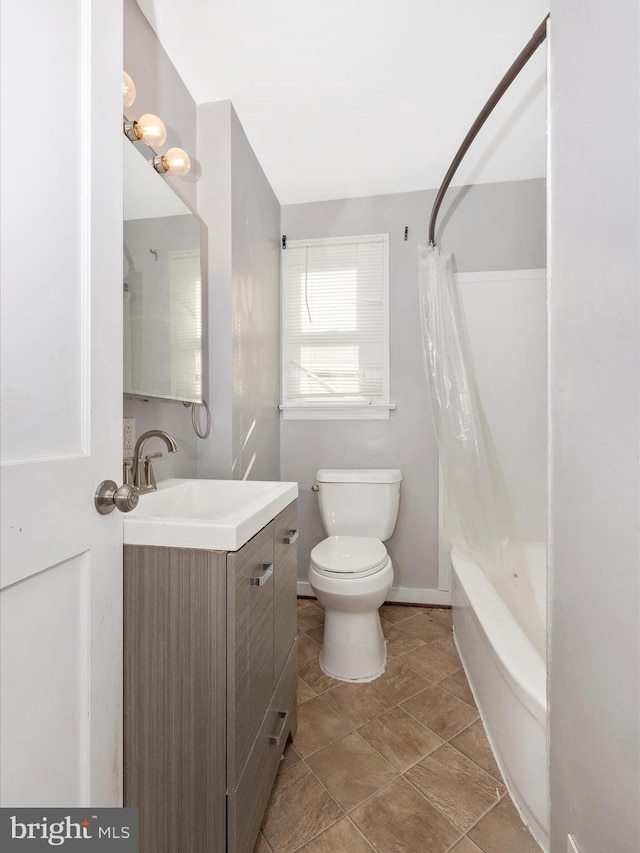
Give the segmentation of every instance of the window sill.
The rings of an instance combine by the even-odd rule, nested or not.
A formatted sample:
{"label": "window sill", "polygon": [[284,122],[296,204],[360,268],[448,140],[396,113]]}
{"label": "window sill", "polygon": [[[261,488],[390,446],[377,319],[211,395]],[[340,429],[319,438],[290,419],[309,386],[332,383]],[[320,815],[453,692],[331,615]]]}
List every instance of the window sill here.
{"label": "window sill", "polygon": [[370,420],[389,419],[389,412],[396,409],[396,404],[337,404],[329,405],[325,404],[313,406],[302,406],[280,405],[279,408],[282,413],[283,420]]}

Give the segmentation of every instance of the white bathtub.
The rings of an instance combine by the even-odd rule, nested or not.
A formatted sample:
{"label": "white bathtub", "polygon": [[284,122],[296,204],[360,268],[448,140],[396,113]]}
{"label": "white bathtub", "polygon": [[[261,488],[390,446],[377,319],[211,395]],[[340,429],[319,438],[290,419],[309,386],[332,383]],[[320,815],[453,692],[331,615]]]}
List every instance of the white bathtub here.
{"label": "white bathtub", "polygon": [[[455,552],[451,554],[454,637],[467,675],[498,764],[516,807],[544,851],[549,850],[549,808],[548,803],[546,669],[545,663],[479,567]],[[536,606],[546,622],[546,556],[544,544],[526,543],[525,550],[530,570]]]}

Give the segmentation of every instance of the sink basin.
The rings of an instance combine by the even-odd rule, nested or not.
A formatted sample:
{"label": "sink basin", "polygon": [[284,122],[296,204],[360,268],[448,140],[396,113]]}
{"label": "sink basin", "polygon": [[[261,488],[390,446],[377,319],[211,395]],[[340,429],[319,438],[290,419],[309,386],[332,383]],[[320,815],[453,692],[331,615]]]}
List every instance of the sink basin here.
{"label": "sink basin", "polygon": [[298,496],[298,487],[296,483],[256,481],[171,479],[158,484],[157,491],[141,495],[138,506],[124,517],[124,544],[234,551],[240,548]]}

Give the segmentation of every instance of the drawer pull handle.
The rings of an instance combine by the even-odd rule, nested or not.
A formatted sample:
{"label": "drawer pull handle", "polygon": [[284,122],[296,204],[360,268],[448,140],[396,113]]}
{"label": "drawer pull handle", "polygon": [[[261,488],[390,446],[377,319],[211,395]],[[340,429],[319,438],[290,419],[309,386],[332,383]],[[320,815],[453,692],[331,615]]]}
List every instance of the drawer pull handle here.
{"label": "drawer pull handle", "polygon": [[274,568],[273,563],[263,563],[261,567],[262,574],[253,576],[250,577],[250,586],[264,586],[266,582],[271,576],[273,573]]}
{"label": "drawer pull handle", "polygon": [[291,544],[295,543],[298,539],[299,533],[298,529],[291,529],[283,538],[284,544]]}
{"label": "drawer pull handle", "polygon": [[281,723],[277,734],[272,734],[268,737],[271,744],[279,745],[285,732],[289,711],[278,711],[277,713],[279,718],[281,718]]}

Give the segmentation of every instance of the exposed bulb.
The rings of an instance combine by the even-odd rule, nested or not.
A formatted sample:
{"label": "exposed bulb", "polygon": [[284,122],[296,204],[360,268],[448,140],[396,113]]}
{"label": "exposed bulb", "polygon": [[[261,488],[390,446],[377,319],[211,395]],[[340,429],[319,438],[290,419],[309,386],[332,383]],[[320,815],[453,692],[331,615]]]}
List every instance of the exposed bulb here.
{"label": "exposed bulb", "polygon": [[132,78],[128,75],[126,71],[123,71],[123,81],[122,85],[123,99],[123,106],[126,108],[131,106],[135,102],[136,96],[136,88]]}
{"label": "exposed bulb", "polygon": [[178,147],[174,147],[169,150],[158,158],[161,162],[162,171],[167,172],[176,177],[181,177],[187,174],[190,169],[190,158],[186,151]]}
{"label": "exposed bulb", "polygon": [[134,124],[134,128],[135,136],[140,140],[142,140],[151,147],[155,147],[162,146],[166,140],[167,132],[164,124],[158,116],[151,114],[143,114]]}

